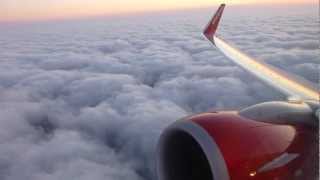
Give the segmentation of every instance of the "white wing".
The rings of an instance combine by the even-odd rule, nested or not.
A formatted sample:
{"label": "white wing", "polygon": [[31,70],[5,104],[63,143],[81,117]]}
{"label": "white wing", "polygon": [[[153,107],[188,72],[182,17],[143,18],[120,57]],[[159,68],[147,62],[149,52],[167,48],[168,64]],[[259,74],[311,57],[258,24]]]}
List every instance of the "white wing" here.
{"label": "white wing", "polygon": [[306,80],[299,79],[294,76],[280,70],[270,65],[264,63],[248,56],[237,49],[233,47],[223,40],[215,35],[220,20],[225,6],[226,5],[222,4],[204,31],[204,35],[225,55],[234,62],[266,83],[280,91],[286,95],[290,98],[292,97],[301,99],[302,100],[306,100],[319,101],[319,90],[310,83],[306,82]]}

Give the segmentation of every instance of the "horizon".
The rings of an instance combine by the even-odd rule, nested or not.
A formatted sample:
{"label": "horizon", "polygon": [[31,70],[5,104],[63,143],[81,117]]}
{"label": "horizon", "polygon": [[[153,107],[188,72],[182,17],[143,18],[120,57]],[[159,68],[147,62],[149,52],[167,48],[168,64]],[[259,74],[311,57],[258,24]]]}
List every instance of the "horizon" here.
{"label": "horizon", "polygon": [[[124,5],[126,0],[117,3],[111,2],[112,6],[107,7],[105,3],[100,4],[102,6],[98,6],[100,1],[95,2],[98,4],[91,3],[91,6],[83,7],[81,0],[78,6],[71,5],[73,0],[64,0],[64,3],[59,4],[57,3],[51,7],[47,7],[49,0],[47,0],[41,5],[33,6],[29,6],[22,8],[23,4],[15,4],[20,0],[16,0],[11,3],[4,1],[0,4],[0,23],[22,23],[29,22],[48,21],[82,19],[100,17],[112,17],[136,15],[155,13],[170,11],[177,11],[197,9],[208,8],[213,7],[225,2],[228,6],[288,6],[311,5],[317,4],[310,0],[296,0],[292,1],[282,0],[275,3],[269,0],[260,1],[256,2],[255,0],[240,1],[236,0],[222,1],[220,0],[213,3],[209,3],[208,0],[201,0],[200,2],[192,3],[193,0],[187,0],[185,5],[176,5],[173,3],[168,3],[166,0],[160,7],[155,7],[160,3],[143,3],[144,0],[140,0],[136,1],[138,5],[145,6],[137,8],[138,7],[133,6],[127,9],[119,6]],[[175,4],[179,2],[179,0],[175,0]],[[115,10],[110,10],[114,6]],[[131,2],[128,6],[135,3]]]}

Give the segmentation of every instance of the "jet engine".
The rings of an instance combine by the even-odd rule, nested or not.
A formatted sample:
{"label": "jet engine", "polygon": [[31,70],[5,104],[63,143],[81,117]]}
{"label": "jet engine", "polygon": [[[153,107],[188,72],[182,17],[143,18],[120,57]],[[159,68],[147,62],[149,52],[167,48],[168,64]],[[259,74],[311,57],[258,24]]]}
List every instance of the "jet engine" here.
{"label": "jet engine", "polygon": [[[304,179],[311,180],[318,177],[318,167],[317,158],[319,153],[318,142],[319,135],[318,130],[318,126],[310,123],[301,123],[297,120],[297,116],[296,112],[300,112],[301,118],[312,116],[312,111],[308,111],[307,106],[280,102],[272,102],[253,106],[238,112],[212,112],[195,115],[180,120],[173,124],[165,130],[160,139],[158,148],[157,165],[159,180],[251,180],[299,180]],[[270,107],[275,107],[282,110],[277,113],[276,109],[270,110]],[[293,122],[297,122],[291,124],[285,123],[290,121],[290,117],[294,118]],[[300,106],[301,110],[297,111]]]}

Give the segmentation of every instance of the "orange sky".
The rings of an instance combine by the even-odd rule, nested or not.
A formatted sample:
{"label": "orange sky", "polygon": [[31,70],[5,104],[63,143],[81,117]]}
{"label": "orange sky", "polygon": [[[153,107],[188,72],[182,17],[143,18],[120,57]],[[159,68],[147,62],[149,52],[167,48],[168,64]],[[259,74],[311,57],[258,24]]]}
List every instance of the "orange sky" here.
{"label": "orange sky", "polygon": [[67,18],[83,16],[105,15],[122,14],[127,13],[149,11],[162,10],[177,9],[197,7],[203,7],[217,5],[223,2],[229,4],[291,4],[302,3],[309,4],[318,2],[315,0],[275,0],[257,0],[0,0],[0,21],[19,21],[38,20]]}

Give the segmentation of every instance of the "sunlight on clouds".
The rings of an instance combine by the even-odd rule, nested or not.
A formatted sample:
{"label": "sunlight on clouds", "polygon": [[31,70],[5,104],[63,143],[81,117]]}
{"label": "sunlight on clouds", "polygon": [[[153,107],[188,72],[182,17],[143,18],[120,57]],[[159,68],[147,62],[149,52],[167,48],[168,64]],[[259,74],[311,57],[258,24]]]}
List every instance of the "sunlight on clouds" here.
{"label": "sunlight on clouds", "polygon": [[[8,25],[0,26],[0,180],[156,180],[155,167],[156,144],[162,130],[176,120],[190,114],[216,109],[237,109],[261,102],[281,100],[281,94],[266,86],[234,64],[214,48],[201,34],[201,30],[212,14],[214,8],[170,13],[161,13],[150,16],[139,16],[69,21]],[[243,7],[235,6],[226,9],[219,33],[224,39],[254,57],[301,76],[315,83],[319,82],[319,50],[318,9],[314,6],[281,7],[277,9],[272,7]]]}
{"label": "sunlight on clouds", "polygon": [[253,0],[163,0],[159,1],[155,0],[107,0],[109,1],[99,0],[92,1],[86,0],[63,0],[59,1],[51,0],[36,1],[30,0],[2,0],[0,3],[0,21],[7,21],[49,19],[66,18],[82,16],[103,15],[109,15],[140,12],[176,9],[205,7],[217,5],[221,3],[234,4],[261,4],[265,3],[272,4],[278,4],[311,3],[315,2],[311,0],[281,0],[274,2],[271,0],[259,0],[261,1]]}

